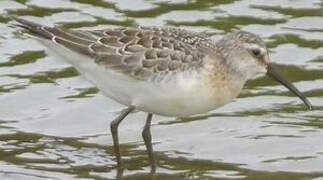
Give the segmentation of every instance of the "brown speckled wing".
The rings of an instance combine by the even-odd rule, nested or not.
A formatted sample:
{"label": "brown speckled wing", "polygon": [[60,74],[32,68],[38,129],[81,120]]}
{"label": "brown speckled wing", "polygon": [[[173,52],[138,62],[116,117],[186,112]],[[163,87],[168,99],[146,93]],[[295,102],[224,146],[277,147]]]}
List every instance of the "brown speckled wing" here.
{"label": "brown speckled wing", "polygon": [[135,78],[140,79],[160,78],[168,74],[179,72],[202,66],[204,55],[202,49],[205,48],[200,42],[205,39],[197,34],[182,30],[178,30],[171,28],[164,29],[154,28],[141,27],[137,28],[123,28],[100,31],[93,33],[98,37],[98,41],[89,46],[95,54],[95,62],[107,68],[116,70]]}
{"label": "brown speckled wing", "polygon": [[62,29],[58,27],[45,27],[33,22],[21,19],[15,19],[21,24],[20,26],[29,30],[33,33],[44,38],[49,39],[70,49],[77,52],[90,57],[94,59],[95,63],[109,70],[113,70],[124,74],[139,80],[152,79],[162,79],[169,74],[185,71],[198,68],[202,66],[205,55],[203,51],[213,45],[205,35],[188,31],[172,28],[143,27],[123,28],[90,31],[78,30],[72,30]]}

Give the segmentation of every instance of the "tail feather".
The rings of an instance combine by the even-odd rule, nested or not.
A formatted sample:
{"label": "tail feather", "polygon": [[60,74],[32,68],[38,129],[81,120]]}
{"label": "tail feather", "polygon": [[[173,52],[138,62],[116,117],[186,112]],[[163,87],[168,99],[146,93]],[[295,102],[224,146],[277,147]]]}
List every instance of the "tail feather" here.
{"label": "tail feather", "polygon": [[90,46],[96,41],[92,41],[88,39],[90,38],[85,38],[80,35],[80,33],[75,33],[76,31],[71,30],[67,30],[61,29],[57,27],[52,27],[44,26],[40,24],[23,19],[19,18],[13,18],[20,24],[15,25],[23,28],[27,30],[31,33],[35,35],[52,41],[55,43],[62,45],[71,50],[73,50],[86,55],[92,55],[92,52]]}
{"label": "tail feather", "polygon": [[50,40],[53,40],[51,39],[55,36],[53,34],[45,29],[45,26],[42,25],[34,22],[29,21],[24,19],[18,18],[15,17],[14,20],[20,23],[15,25],[18,26],[28,30],[32,33],[34,34]]}

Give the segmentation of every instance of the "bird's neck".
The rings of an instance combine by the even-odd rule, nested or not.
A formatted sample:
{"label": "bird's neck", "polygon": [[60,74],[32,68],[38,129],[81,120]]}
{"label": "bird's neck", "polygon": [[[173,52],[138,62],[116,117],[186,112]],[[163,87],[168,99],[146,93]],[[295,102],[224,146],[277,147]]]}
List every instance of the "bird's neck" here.
{"label": "bird's neck", "polygon": [[216,56],[212,57],[211,55],[211,57],[207,57],[207,58],[204,62],[204,68],[205,72],[209,77],[215,81],[235,82],[233,81],[241,82],[244,84],[248,79],[247,74],[240,71],[237,67],[232,64],[232,62],[228,62],[225,58]]}
{"label": "bird's neck", "polygon": [[203,80],[204,86],[208,93],[209,97],[212,102],[217,102],[217,105],[221,104],[225,104],[229,102],[233,99],[238,96],[242,89],[246,81],[246,78],[242,77],[240,77],[236,74],[233,73],[225,67],[223,66],[214,66],[210,65],[210,66],[205,68],[204,72],[202,73],[204,77]]}

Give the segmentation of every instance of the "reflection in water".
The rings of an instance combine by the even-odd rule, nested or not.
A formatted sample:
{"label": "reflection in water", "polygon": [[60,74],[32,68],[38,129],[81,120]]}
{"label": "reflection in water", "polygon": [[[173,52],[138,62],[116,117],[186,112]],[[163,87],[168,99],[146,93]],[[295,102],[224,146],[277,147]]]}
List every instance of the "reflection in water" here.
{"label": "reflection in water", "polygon": [[14,27],[9,27],[7,23],[12,23],[9,16],[32,16],[31,19],[50,25],[55,23],[70,28],[95,29],[120,26],[149,25],[172,25],[213,34],[215,39],[235,28],[253,32],[262,36],[270,48],[270,56],[284,76],[291,80],[310,99],[314,106],[314,111],[305,111],[300,101],[292,96],[286,89],[265,77],[249,82],[240,97],[230,104],[216,111],[201,115],[187,118],[174,118],[156,117],[152,123],[153,141],[159,164],[155,175],[157,179],[258,179],[262,178],[275,179],[311,179],[323,177],[323,164],[322,95],[323,83],[322,78],[323,36],[322,15],[323,5],[320,0],[280,1],[205,1],[201,0],[191,1],[180,0],[168,2],[161,0],[150,1],[138,0],[85,1],[77,0],[67,1],[53,0],[49,2],[40,0],[16,1],[0,1],[0,176],[9,179],[51,179],[115,179],[116,175],[126,179],[148,179],[152,177],[145,146],[140,137],[140,131],[144,123],[145,115],[141,113],[133,113],[120,128],[121,150],[125,166],[123,171],[117,171],[114,158],[111,135],[107,134],[108,124],[123,107],[109,99],[103,97],[92,85],[80,78],[75,70],[45,49],[34,40],[24,38]]}
{"label": "reflection in water", "polygon": [[[158,177],[156,173],[156,169],[153,167],[152,166],[149,174],[142,175],[145,179],[154,180],[156,180]],[[123,180],[125,178],[124,175],[124,169],[123,167],[119,167],[119,166],[115,169],[117,169],[116,174],[116,179],[121,180]]]}

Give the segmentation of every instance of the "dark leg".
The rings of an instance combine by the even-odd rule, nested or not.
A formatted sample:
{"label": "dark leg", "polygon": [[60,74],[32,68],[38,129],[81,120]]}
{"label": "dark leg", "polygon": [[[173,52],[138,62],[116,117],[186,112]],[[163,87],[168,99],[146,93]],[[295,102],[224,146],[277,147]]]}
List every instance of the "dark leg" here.
{"label": "dark leg", "polygon": [[113,140],[114,150],[117,161],[117,163],[118,167],[122,167],[121,156],[119,148],[118,128],[118,127],[121,122],[130,112],[134,110],[134,107],[130,107],[126,109],[125,109],[118,117],[111,122],[110,127],[112,135]]}
{"label": "dark leg", "polygon": [[156,168],[156,162],[153,153],[152,141],[150,129],[152,117],[152,114],[150,113],[148,113],[146,121],[144,128],[142,132],[142,136],[144,140],[145,145],[148,153],[149,161],[149,162],[151,166],[151,172],[155,172]]}
{"label": "dark leg", "polygon": [[123,180],[123,173],[124,169],[123,168],[118,166],[117,168],[116,179],[117,180]]}

